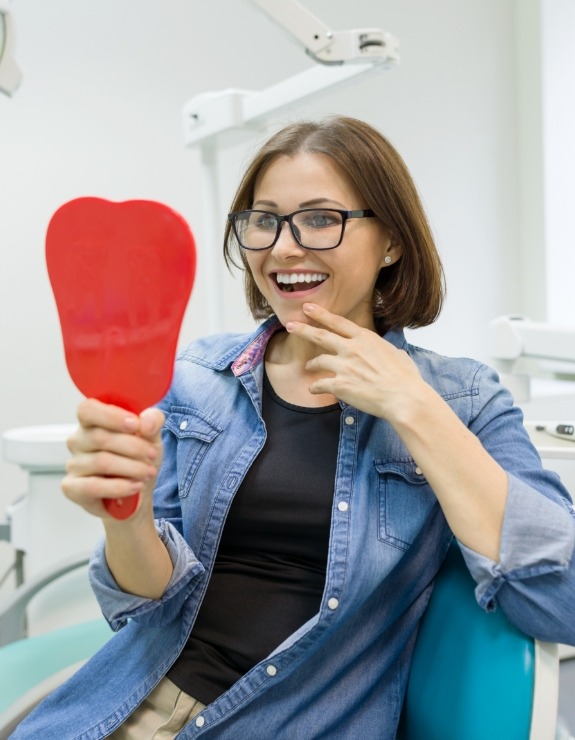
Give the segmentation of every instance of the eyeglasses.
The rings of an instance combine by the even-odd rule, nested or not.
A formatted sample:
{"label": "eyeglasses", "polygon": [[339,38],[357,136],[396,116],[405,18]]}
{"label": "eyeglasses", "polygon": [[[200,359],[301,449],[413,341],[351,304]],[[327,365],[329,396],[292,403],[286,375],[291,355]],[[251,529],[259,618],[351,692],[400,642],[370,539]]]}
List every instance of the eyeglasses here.
{"label": "eyeglasses", "polygon": [[247,210],[228,214],[228,219],[231,223],[239,245],[245,250],[260,250],[272,248],[279,239],[283,222],[287,222],[296,241],[303,248],[313,250],[323,250],[336,248],[341,244],[347,220],[357,218],[374,217],[375,213],[369,209],[357,210],[315,209],[302,209],[286,215],[260,210]]}

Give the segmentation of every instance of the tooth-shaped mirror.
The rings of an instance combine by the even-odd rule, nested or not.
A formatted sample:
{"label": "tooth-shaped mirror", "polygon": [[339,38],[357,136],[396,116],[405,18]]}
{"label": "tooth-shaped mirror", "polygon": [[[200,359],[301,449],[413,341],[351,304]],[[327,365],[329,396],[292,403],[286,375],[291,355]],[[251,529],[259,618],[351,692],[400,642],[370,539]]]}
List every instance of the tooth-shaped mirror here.
{"label": "tooth-shaped mirror", "polygon": [[[59,315],[67,367],[74,383],[83,394],[137,413],[159,401],[167,391],[171,381],[179,331],[195,276],[196,255],[194,238],[185,220],[176,212],[164,205],[153,201],[134,200],[117,203],[98,198],[86,197],[70,201],[57,210],[49,224],[46,237],[46,257],[49,276]],[[108,511],[118,518],[126,518],[136,509],[138,498],[105,501]]]}

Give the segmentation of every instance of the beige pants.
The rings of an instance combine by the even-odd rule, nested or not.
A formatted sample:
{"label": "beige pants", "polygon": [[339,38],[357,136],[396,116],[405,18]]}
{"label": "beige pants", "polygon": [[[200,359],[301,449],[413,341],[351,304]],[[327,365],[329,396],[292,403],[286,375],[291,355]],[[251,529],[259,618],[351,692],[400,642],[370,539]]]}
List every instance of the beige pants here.
{"label": "beige pants", "polygon": [[172,682],[165,677],[143,702],[108,739],[111,740],[172,740],[183,727],[195,716],[201,712],[205,705],[184,693]]}

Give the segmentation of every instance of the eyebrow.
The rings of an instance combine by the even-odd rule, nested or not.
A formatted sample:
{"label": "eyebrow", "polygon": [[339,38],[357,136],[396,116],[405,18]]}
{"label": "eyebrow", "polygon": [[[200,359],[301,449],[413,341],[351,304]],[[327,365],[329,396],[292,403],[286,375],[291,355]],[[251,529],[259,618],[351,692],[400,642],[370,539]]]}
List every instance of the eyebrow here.
{"label": "eyebrow", "polygon": [[[344,205],[337,201],[326,197],[327,198],[317,198],[302,202],[299,205],[300,208],[304,208],[317,206],[328,203],[337,205],[343,209],[345,209]],[[260,205],[276,208],[279,206],[276,202],[268,200],[258,200],[254,202],[253,206]]]}

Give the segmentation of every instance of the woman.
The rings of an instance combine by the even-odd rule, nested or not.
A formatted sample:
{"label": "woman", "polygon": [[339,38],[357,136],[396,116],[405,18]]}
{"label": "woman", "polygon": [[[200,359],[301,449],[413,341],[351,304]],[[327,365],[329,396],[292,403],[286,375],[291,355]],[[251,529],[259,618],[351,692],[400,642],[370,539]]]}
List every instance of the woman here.
{"label": "woman", "polygon": [[[67,496],[103,521],[106,537],[91,564],[91,580],[106,616],[118,634],[86,666],[25,720],[13,738],[253,738],[392,738],[396,735],[418,622],[426,607],[435,575],[454,536],[477,583],[477,600],[484,609],[500,607],[519,629],[544,640],[575,643],[574,511],[557,475],[543,470],[510,397],[489,368],[467,359],[449,359],[406,344],[402,328],[425,326],[436,319],[442,303],[441,265],[416,191],[402,158],[378,132],[359,120],[337,117],[321,123],[295,123],[272,137],[255,157],[236,194],[225,237],[225,260],[233,263],[238,249],[245,272],[247,298],[254,317],[267,319],[250,335],[222,335],[193,342],[179,357],[171,390],[158,408],[137,416],[89,399],[79,406],[79,428],[68,444],[73,455],[62,487]],[[124,522],[109,518],[101,500],[141,493],[138,511]]]}

